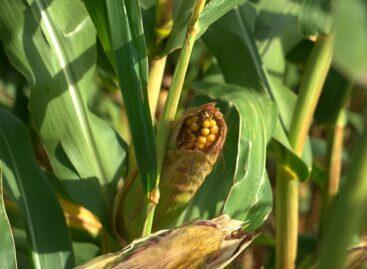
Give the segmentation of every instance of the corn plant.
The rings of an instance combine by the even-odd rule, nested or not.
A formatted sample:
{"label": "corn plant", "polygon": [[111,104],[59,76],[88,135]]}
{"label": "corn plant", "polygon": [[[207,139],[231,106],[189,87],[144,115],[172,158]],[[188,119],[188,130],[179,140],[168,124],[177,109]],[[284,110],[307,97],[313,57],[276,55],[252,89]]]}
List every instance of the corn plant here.
{"label": "corn plant", "polygon": [[367,264],[367,122],[365,106],[367,78],[367,2],[363,0],[123,0],[0,0],[0,268],[261,268],[364,268]]}

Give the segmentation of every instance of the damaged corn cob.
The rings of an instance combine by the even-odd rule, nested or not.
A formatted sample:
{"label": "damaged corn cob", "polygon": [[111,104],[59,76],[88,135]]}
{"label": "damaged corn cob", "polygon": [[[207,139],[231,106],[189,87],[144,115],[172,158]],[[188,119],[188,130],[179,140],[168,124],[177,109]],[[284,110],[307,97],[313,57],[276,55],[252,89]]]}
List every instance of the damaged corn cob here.
{"label": "damaged corn cob", "polygon": [[148,237],[134,241],[120,252],[106,255],[97,258],[78,268],[82,269],[123,269],[127,268],[131,269],[136,268],[176,268],[223,268],[227,265],[235,258],[251,243],[255,236],[251,234],[246,233],[243,228],[244,223],[240,221],[230,219],[227,215],[223,215],[211,220],[201,220],[193,222],[171,230],[164,230],[156,233]]}
{"label": "damaged corn cob", "polygon": [[[226,136],[227,128],[222,115],[219,110],[214,107],[214,103],[209,103],[196,108],[190,109],[184,113],[180,119],[172,123],[169,141],[163,164],[159,186],[160,192],[160,199],[155,211],[153,227],[154,231],[170,227],[174,224],[174,220],[181,214],[185,207],[204,181],[205,177],[210,173],[222,149]],[[122,190],[118,196],[115,209],[115,229],[119,236],[128,241],[141,236],[141,232],[144,224],[144,203],[145,195],[141,186],[140,180],[135,179],[137,178],[132,173],[125,183]]]}

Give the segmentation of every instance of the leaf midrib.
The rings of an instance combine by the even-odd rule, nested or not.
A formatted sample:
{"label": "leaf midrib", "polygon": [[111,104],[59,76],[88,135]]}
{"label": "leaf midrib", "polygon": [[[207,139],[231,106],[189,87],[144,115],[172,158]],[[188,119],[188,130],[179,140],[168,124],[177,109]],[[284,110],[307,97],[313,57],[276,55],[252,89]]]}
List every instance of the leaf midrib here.
{"label": "leaf midrib", "polygon": [[[259,78],[264,84],[265,91],[274,102],[276,100],[272,92],[272,87],[266,70],[264,67],[259,54],[258,49],[254,43],[251,43],[251,41],[249,38],[247,29],[242,18],[242,15],[237,7],[236,9],[235,7],[234,11],[239,22],[240,30],[244,33],[243,37],[244,36],[246,40],[244,41],[249,50],[253,60]],[[280,114],[279,113],[280,124],[281,128],[286,135],[288,132],[284,120]]]}
{"label": "leaf midrib", "polygon": [[101,159],[96,148],[97,148],[95,141],[87,115],[86,108],[75,83],[74,82],[72,72],[67,64],[69,62],[65,53],[65,49],[63,47],[62,42],[60,42],[57,34],[53,26],[52,21],[46,9],[40,0],[35,0],[36,3],[41,15],[41,19],[44,23],[46,30],[51,42],[51,46],[55,49],[56,57],[61,67],[61,71],[64,73],[68,86],[68,91],[70,95],[75,112],[82,131],[82,133],[88,149],[88,153],[93,161],[96,175],[103,183],[107,183],[108,179],[103,169]]}

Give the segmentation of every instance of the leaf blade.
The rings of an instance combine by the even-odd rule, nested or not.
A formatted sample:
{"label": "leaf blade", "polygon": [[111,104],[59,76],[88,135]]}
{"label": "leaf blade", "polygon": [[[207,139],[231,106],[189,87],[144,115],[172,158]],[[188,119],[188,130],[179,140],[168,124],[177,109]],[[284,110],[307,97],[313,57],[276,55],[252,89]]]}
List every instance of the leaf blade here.
{"label": "leaf blade", "polygon": [[73,199],[82,204],[99,216],[103,222],[107,222],[107,211],[112,202],[111,198],[114,191],[113,184],[120,175],[125,156],[123,144],[111,127],[92,114],[86,104],[92,93],[96,59],[94,29],[82,4],[77,1],[41,1],[37,0],[21,1],[11,1],[5,0],[0,15],[2,26],[0,33],[8,56],[12,62],[26,77],[31,87],[30,108],[36,128],[40,135],[47,151],[53,170]]}
{"label": "leaf blade", "polygon": [[3,195],[2,169],[2,165],[0,161],[0,239],[1,237],[0,244],[0,268],[16,268],[17,264],[15,252],[15,245],[13,236],[8,218],[6,213]]}
{"label": "leaf blade", "polygon": [[[4,174],[6,181],[6,191],[14,198],[21,210],[23,216],[27,224],[28,232],[28,239],[31,243],[33,260],[35,268],[68,268],[72,266],[74,262],[70,236],[66,224],[64,216],[55,194],[41,171],[37,166],[29,135],[27,129],[22,123],[9,113],[4,111],[0,111],[0,139],[3,145],[0,150],[1,159],[4,165]],[[43,218],[46,213],[48,218]]]}
{"label": "leaf blade", "polygon": [[[279,111],[279,116],[276,135],[276,139],[282,138],[279,141],[287,150],[288,157],[294,159],[293,161],[302,167],[298,174],[301,180],[306,180],[308,177],[308,168],[305,163],[292,152],[287,137],[291,114],[289,112],[289,106],[294,106],[295,98],[294,94],[287,89],[275,79],[269,75],[262,61],[247,22],[244,19],[248,6],[242,6],[234,9],[224,16],[209,29],[203,37],[204,41],[217,59],[220,67],[227,83],[231,83],[245,87],[256,89],[261,92],[265,92],[271,99],[275,101]],[[226,40],[234,49],[228,50],[225,42],[215,42],[219,38]],[[310,148],[308,144],[307,146],[305,162],[309,165]],[[307,171],[306,175],[303,171]]]}
{"label": "leaf blade", "polygon": [[156,150],[154,132],[150,112],[147,93],[147,84],[148,70],[147,55],[139,5],[137,1],[129,1],[119,0],[117,1],[107,0],[106,4],[113,52],[116,65],[116,69],[119,79],[120,87],[126,108],[130,128],[137,162],[145,190],[150,191],[154,188],[157,173]]}
{"label": "leaf blade", "polygon": [[300,32],[306,37],[317,35],[326,34],[330,33],[331,28],[332,24],[332,19],[330,14],[331,10],[330,0],[305,0],[300,11],[299,18]]}

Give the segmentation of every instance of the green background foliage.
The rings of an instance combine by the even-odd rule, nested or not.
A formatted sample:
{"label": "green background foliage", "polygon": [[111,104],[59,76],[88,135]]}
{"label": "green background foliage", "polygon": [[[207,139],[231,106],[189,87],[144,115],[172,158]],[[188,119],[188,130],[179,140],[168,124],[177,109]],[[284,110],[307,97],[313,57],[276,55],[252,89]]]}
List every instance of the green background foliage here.
{"label": "green background foliage", "polygon": [[[272,212],[275,189],[276,167],[285,164],[296,179],[301,181],[299,219],[304,225],[299,233],[297,268],[306,268],[319,262],[323,268],[333,268],[349,261],[345,257],[346,248],[361,242],[359,235],[365,235],[366,212],[348,212],[366,202],[367,190],[361,179],[365,172],[365,141],[356,139],[365,131],[365,109],[367,74],[367,4],[365,0],[226,0],[208,0],[195,24],[196,41],[192,53],[181,49],[191,33],[186,33],[196,0],[77,0],[1,0],[0,13],[0,268],[71,268],[104,253],[117,251],[120,247],[116,233],[116,195],[132,173],[137,169],[144,195],[148,196],[158,182],[159,166],[157,127],[174,71],[183,67],[178,52],[190,58],[176,117],[187,108],[214,101],[223,114],[228,128],[227,139],[216,164],[181,216],[165,228],[174,227],[198,218],[211,219],[223,213],[245,222],[247,231],[258,231],[263,234],[253,243],[265,252],[259,263],[268,268],[274,268],[274,216]],[[289,137],[291,124],[299,98],[300,86],[306,81],[305,70],[319,41],[333,37],[333,59],[314,114],[308,115],[314,120],[306,138],[302,157],[294,152]],[[333,210],[326,210],[325,204],[330,178],[330,160],[335,155],[342,163],[340,195]],[[164,59],[163,78],[155,90],[149,88],[150,74],[157,59]],[[164,36],[158,34],[161,13],[167,16],[170,28]],[[333,145],[339,126],[344,133],[339,154],[333,152]],[[150,102],[153,93],[159,100],[156,115],[151,115]],[[337,225],[349,228],[344,237],[336,237]],[[333,259],[329,248],[338,253],[340,260]],[[321,212],[318,218],[313,217],[316,209]]]}

